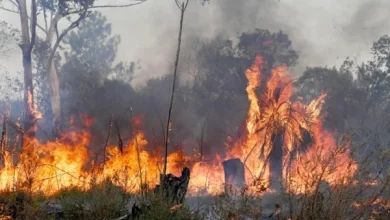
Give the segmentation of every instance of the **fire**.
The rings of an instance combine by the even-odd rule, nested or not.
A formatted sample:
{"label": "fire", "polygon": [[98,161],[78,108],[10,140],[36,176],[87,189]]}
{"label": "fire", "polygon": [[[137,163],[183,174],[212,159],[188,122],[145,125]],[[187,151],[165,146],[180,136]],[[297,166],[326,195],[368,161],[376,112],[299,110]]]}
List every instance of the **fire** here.
{"label": "fire", "polygon": [[[296,192],[314,191],[315,187],[315,180],[319,179],[330,184],[342,184],[344,180],[353,174],[357,168],[355,162],[348,156],[348,142],[340,148],[331,133],[322,128],[320,113],[326,94],[322,95],[308,104],[292,100],[293,92],[292,80],[287,76],[287,67],[282,65],[273,69],[268,80],[261,74],[265,62],[261,57],[256,57],[255,63],[244,73],[248,80],[247,91],[249,102],[249,107],[246,122],[246,134],[244,138],[234,143],[226,142],[226,156],[216,155],[209,161],[200,160],[195,156],[184,156],[182,149],[171,153],[168,158],[168,173],[179,174],[184,164],[189,165],[191,170],[190,184],[188,193],[192,195],[205,194],[217,194],[223,192],[225,179],[222,162],[228,159],[239,158],[245,167],[245,180],[250,189],[257,190],[261,188],[275,187],[272,180],[278,178],[288,186],[288,190]],[[136,192],[143,188],[151,188],[158,183],[163,161],[161,155],[154,154],[146,149],[148,143],[141,129],[137,129],[133,137],[122,150],[117,146],[107,146],[104,163],[98,164],[89,149],[91,135],[87,130],[95,121],[91,118],[83,114],[84,130],[75,129],[62,135],[58,140],[42,143],[35,139],[29,139],[25,142],[19,157],[14,161],[13,152],[7,150],[3,152],[4,167],[0,170],[0,190],[28,189],[32,192],[45,192],[48,196],[68,187],[78,187],[82,189],[88,189],[94,184],[101,182],[108,178],[115,184],[124,188],[129,192]],[[279,150],[280,161],[273,162],[273,152]],[[134,118],[133,122],[138,128],[143,126],[140,118]],[[263,92],[259,96],[258,89],[265,84]],[[277,168],[271,167],[272,163],[281,165]]]}
{"label": "fire", "polygon": [[[262,69],[265,62],[261,57],[256,57],[255,63],[244,73],[248,80],[247,91],[249,102],[249,108],[246,123],[246,137],[242,140],[227,146],[228,151],[225,159],[238,158],[243,162],[246,169],[245,178],[248,185],[258,189],[258,187],[270,187],[272,176],[277,174],[273,173],[270,166],[271,152],[276,148],[280,148],[282,159],[280,163],[280,178],[289,189],[297,193],[302,192],[312,191],[317,187],[314,183],[324,181],[330,184],[342,184],[345,178],[351,177],[358,167],[348,154],[348,143],[339,147],[331,133],[323,129],[320,114],[326,93],[306,105],[299,101],[292,101],[293,89],[292,81],[287,74],[287,67],[283,65],[272,70],[271,75],[267,82],[264,92],[259,97],[256,92],[261,83]],[[213,165],[208,164],[204,165],[196,164],[193,169],[192,186],[200,187],[208,182],[221,183],[224,178],[221,157],[216,157]],[[221,193],[223,188],[205,187],[209,194]],[[209,170],[208,174],[211,178],[206,180],[204,176],[205,170]],[[309,146],[304,146],[304,142],[310,142]],[[277,144],[277,138],[282,139]],[[312,137],[307,141],[307,136]]]}

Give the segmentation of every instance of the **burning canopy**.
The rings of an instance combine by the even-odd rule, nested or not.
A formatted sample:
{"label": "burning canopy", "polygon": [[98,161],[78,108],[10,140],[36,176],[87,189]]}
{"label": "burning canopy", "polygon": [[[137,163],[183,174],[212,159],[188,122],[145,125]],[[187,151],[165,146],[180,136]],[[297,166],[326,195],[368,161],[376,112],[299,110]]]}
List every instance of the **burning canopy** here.
{"label": "burning canopy", "polygon": [[[349,157],[348,142],[338,145],[331,133],[323,129],[320,114],[326,93],[306,105],[300,101],[292,101],[293,89],[292,81],[287,74],[287,66],[280,66],[273,69],[268,80],[261,74],[265,60],[257,56],[255,62],[245,73],[248,80],[247,91],[249,102],[249,107],[246,122],[245,137],[233,143],[226,141],[226,156],[214,155],[213,161],[199,161],[196,156],[184,156],[182,151],[172,152],[168,158],[168,172],[179,174],[182,169],[181,164],[186,163],[191,167],[191,178],[189,186],[189,193],[195,195],[200,193],[215,194],[223,192],[224,188],[224,171],[223,164],[225,160],[237,158],[242,162],[245,172],[244,179],[250,190],[256,193],[270,187],[277,188],[277,183],[284,183],[286,189],[295,192],[312,191],[316,186],[318,180],[333,184],[343,184],[344,179],[353,175],[357,167],[354,161]],[[87,129],[92,123],[91,118],[85,117],[85,129],[78,131],[74,130],[64,134],[58,141],[42,143],[35,139],[31,139],[24,145],[18,159],[14,155],[14,150],[4,150],[3,154],[4,166],[0,171],[0,190],[20,188],[26,188],[34,192],[44,192],[48,194],[52,194],[64,188],[73,186],[88,189],[93,184],[98,183],[108,178],[116,184],[131,192],[139,191],[141,187],[151,187],[157,183],[161,172],[162,156],[146,150],[147,141],[141,131],[137,132],[133,139],[129,141],[122,151],[116,146],[107,146],[106,161],[102,164],[92,164],[92,168],[87,168],[92,158],[88,148],[90,141],[90,135]],[[258,95],[257,91],[261,84],[265,86],[262,94]]]}

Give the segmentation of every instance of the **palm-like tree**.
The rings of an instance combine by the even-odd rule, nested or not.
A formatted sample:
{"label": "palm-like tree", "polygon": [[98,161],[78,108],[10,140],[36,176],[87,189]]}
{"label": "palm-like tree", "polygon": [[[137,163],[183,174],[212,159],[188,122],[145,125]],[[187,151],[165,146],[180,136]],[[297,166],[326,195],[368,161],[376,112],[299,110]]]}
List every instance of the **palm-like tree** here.
{"label": "palm-like tree", "polygon": [[255,91],[260,86],[261,70],[264,63],[262,57],[257,57],[255,63],[246,72],[248,83],[247,89],[250,105],[247,122],[248,137],[245,145],[247,146],[244,151],[244,162],[250,173],[256,178],[264,178],[270,180],[272,185],[276,184],[280,180],[282,176],[287,174],[286,169],[289,165],[293,156],[299,155],[297,150],[305,144],[310,142],[313,129],[320,121],[319,115],[326,95],[322,95],[307,105],[299,101],[291,101],[293,90],[292,80],[287,76],[287,66],[281,66],[273,69],[270,77],[266,84],[263,94],[258,98]]}

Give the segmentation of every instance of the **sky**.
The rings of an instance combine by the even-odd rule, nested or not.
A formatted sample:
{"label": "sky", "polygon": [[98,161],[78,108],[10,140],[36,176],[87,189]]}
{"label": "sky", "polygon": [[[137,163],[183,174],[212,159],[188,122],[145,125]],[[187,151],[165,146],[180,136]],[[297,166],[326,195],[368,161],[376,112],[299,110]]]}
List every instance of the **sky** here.
{"label": "sky", "polygon": [[[238,33],[252,30],[256,28],[264,28],[273,31],[281,30],[289,35],[293,43],[293,47],[300,52],[299,64],[289,71],[295,75],[301,74],[307,66],[318,66],[339,67],[348,55],[352,59],[360,62],[370,58],[370,48],[373,42],[381,36],[390,33],[390,1],[386,0],[328,0],[324,1],[298,0],[211,0],[210,4],[202,6],[199,0],[191,0],[185,15],[183,34],[183,56],[191,52],[191,46],[194,39],[210,39],[217,35],[235,38]],[[170,73],[176,49],[177,35],[180,13],[173,0],[148,0],[147,2],[131,7],[100,10],[112,25],[114,34],[120,35],[122,40],[116,60],[126,62],[139,61],[141,69],[136,72],[135,85],[141,85],[148,79]],[[0,58],[0,65],[11,73],[15,73],[21,69],[21,60],[20,49],[16,46],[6,56]],[[0,10],[0,21],[6,21],[18,29],[20,24],[17,15],[6,12]],[[96,4],[104,4],[108,2],[112,4],[126,3],[130,0],[99,0]]]}

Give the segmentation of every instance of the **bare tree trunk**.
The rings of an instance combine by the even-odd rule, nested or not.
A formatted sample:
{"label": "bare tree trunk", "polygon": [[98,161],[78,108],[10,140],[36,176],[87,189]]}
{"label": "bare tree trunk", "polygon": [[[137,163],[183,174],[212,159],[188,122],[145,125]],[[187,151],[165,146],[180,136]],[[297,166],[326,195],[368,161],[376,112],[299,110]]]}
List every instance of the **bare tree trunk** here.
{"label": "bare tree trunk", "polygon": [[24,124],[25,136],[30,137],[35,137],[36,123],[37,118],[36,114],[37,112],[35,108],[34,101],[33,85],[32,72],[32,57],[31,55],[33,47],[35,43],[36,33],[36,4],[35,0],[32,0],[31,13],[31,40],[30,36],[29,17],[28,19],[26,0],[17,0],[20,12],[20,16],[22,37],[22,41],[20,45],[22,51],[23,57],[24,79],[24,110],[25,108]]}
{"label": "bare tree trunk", "polygon": [[49,76],[51,97],[50,97],[53,116],[53,127],[52,132],[53,138],[55,138],[59,137],[60,133],[60,128],[62,121],[61,109],[60,92],[59,81],[57,71],[54,60],[52,60],[51,65],[50,71],[49,72]]}
{"label": "bare tree trunk", "polygon": [[49,82],[50,88],[51,104],[53,115],[53,126],[52,133],[54,138],[57,138],[60,134],[60,127],[62,122],[60,94],[59,82],[54,57],[58,47],[60,43],[69,31],[77,27],[81,21],[87,17],[89,13],[86,8],[79,16],[78,19],[73,22],[64,30],[62,32],[57,38],[55,43],[53,47],[51,47],[53,35],[58,22],[62,17],[58,13],[54,18],[51,22],[52,22],[47,36],[46,42],[50,49],[50,53],[48,58],[46,62],[46,69],[49,74]]}
{"label": "bare tree trunk", "polygon": [[[61,109],[60,92],[58,75],[54,59],[52,58],[50,61],[50,56],[45,58],[44,66],[47,71],[48,75],[50,92],[50,97],[51,107],[53,115],[53,123],[52,134],[53,138],[59,137],[60,133],[61,118],[62,120]],[[50,50],[50,55],[52,52],[52,50],[56,50],[56,48],[52,48],[52,44],[55,31],[55,27],[57,26],[58,22],[62,17],[58,12],[50,22],[50,26],[46,36],[46,40],[45,43]]]}
{"label": "bare tree trunk", "polygon": [[[175,87],[177,74],[177,70],[179,59],[181,42],[183,23],[184,17],[184,13],[189,2],[189,0],[186,1],[186,3],[183,2],[180,6],[178,0],[175,0],[177,5],[181,12],[181,16],[179,29],[178,42],[174,71],[170,101],[166,126],[165,133],[165,153],[164,157],[163,176],[161,177],[165,178],[166,174],[167,165],[168,153],[169,133],[169,128],[172,110],[175,91]],[[163,181],[162,179],[159,181]]]}

